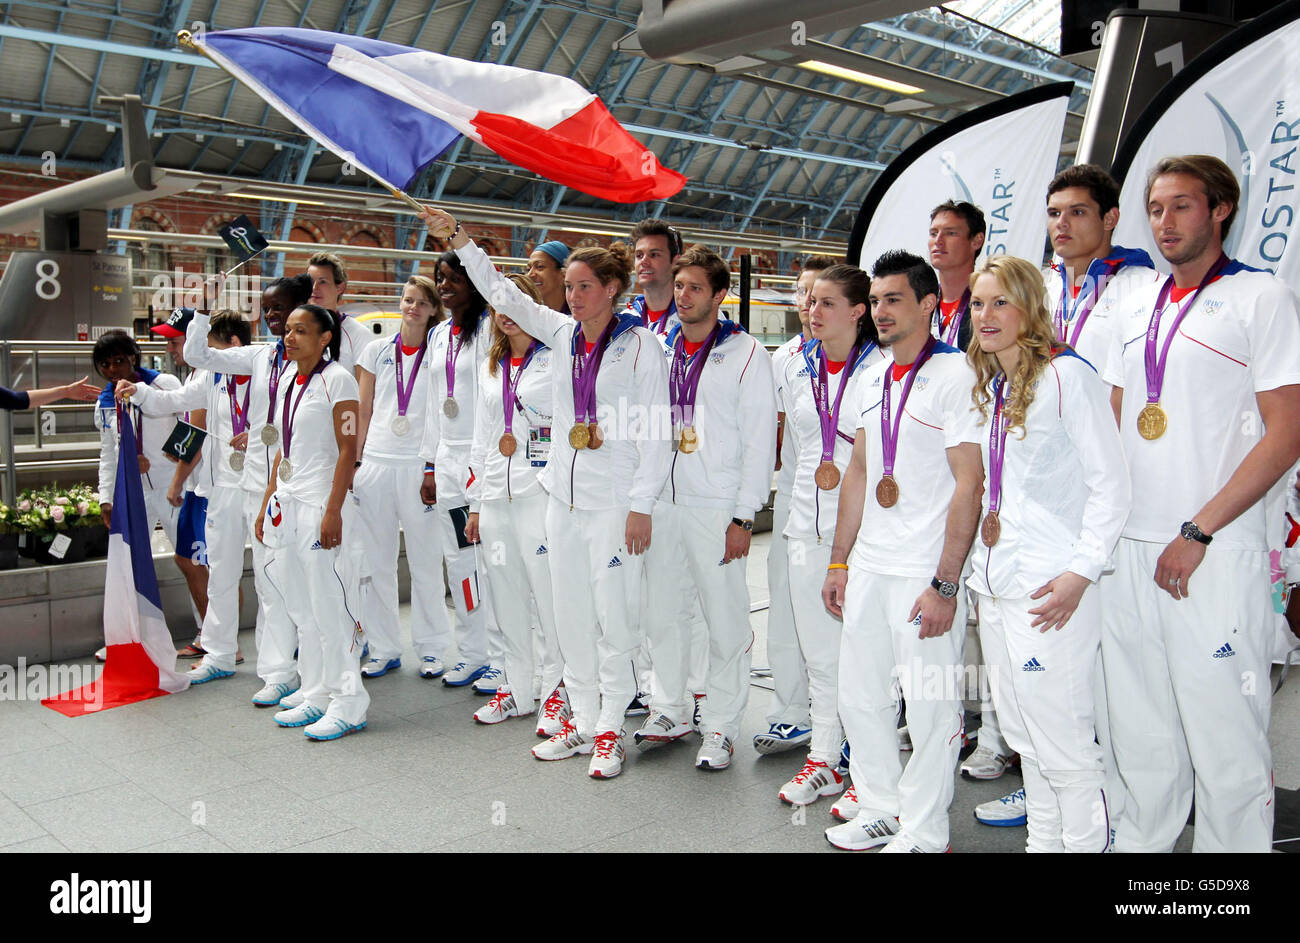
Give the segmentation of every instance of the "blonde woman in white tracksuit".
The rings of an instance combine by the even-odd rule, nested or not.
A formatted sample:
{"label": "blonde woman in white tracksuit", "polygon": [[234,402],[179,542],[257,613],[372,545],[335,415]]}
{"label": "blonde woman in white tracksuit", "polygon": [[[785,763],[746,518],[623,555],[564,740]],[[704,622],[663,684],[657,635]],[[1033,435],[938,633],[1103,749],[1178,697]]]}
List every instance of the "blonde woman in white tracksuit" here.
{"label": "blonde woman in white tracksuit", "polygon": [[[562,671],[550,574],[550,549],[545,526],[547,497],[539,481],[551,451],[553,401],[551,379],[552,350],[525,332],[504,313],[493,312],[492,347],[479,379],[475,434],[469,462],[475,477],[470,489],[469,540],[480,544],[480,558],[489,583],[502,636],[505,680],[491,700],[474,714],[475,720],[486,725],[535,714],[534,679],[541,676],[539,694],[545,701],[537,732],[548,737],[558,733],[569,713],[561,678]],[[516,274],[508,278],[533,301],[541,302],[535,285],[525,276]],[[529,603],[533,599],[542,640],[540,665],[535,657],[535,636]]]}
{"label": "blonde woman in white tracksuit", "polygon": [[361,411],[358,445],[361,461],[352,484],[359,512],[359,534],[371,572],[370,584],[363,592],[363,620],[370,655],[360,669],[366,678],[377,678],[400,666],[401,634],[398,612],[397,559],[400,529],[404,534],[411,585],[411,632],[421,678],[437,678],[446,671],[442,658],[451,642],[451,628],[444,600],[442,536],[435,507],[420,502],[419,491],[424,465],[417,450],[424,433],[430,389],[426,373],[441,366],[430,359],[429,338],[443,311],[433,280],[417,274],[403,286],[401,301],[402,327],[393,337],[373,339],[357,358]]}
{"label": "blonde woman in white tracksuit", "polygon": [[539,759],[554,760],[590,753],[589,775],[605,779],[621,773],[624,757],[623,717],[636,692],[634,653],[640,642],[637,614],[643,556],[651,540],[651,511],[666,479],[671,456],[669,423],[668,383],[662,348],[633,313],[614,310],[615,300],[628,287],[631,259],[602,248],[579,249],[570,256],[564,278],[572,318],[537,303],[496,274],[490,261],[448,213],[428,209],[426,218],[433,236],[449,240],[477,286],[487,294],[488,303],[552,349],[553,426],[557,431],[542,482],[549,495],[546,524],[557,622],[573,719],[561,732],[532,750]]}

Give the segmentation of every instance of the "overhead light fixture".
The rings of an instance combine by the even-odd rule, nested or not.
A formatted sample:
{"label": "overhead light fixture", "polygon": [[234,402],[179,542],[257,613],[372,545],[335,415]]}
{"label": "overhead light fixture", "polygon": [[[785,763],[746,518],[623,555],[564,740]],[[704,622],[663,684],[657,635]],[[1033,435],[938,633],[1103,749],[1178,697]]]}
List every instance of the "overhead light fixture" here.
{"label": "overhead light fixture", "polygon": [[909,95],[924,92],[922,88],[852,69],[816,60],[808,60],[798,63],[798,67],[832,77],[865,85],[896,93]]}
{"label": "overhead light fixture", "polygon": [[245,199],[280,202],[292,202],[301,205],[308,205],[323,206],[327,205],[325,202],[299,198],[291,196],[279,195],[271,195],[251,193],[234,192],[226,195],[232,197]]}
{"label": "overhead light fixture", "polygon": [[[612,237],[625,237],[628,231],[617,231],[597,229],[579,228],[565,225],[561,223],[548,223],[545,228],[567,232],[609,236]],[[543,228],[539,224],[536,228]]]}

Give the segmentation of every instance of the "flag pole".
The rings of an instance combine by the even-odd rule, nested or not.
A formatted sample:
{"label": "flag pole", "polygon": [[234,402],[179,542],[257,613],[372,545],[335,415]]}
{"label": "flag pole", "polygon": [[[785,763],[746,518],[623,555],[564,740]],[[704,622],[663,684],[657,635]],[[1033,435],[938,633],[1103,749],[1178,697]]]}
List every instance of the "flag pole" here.
{"label": "flag pole", "polygon": [[[364,168],[360,168],[389,191],[395,198],[404,203],[417,215],[425,213],[425,207],[403,191]],[[198,53],[206,58],[219,68],[224,68],[221,63],[215,58],[201,45],[195,42],[193,36],[189,30],[180,30],[177,34],[177,41],[181,47]]]}

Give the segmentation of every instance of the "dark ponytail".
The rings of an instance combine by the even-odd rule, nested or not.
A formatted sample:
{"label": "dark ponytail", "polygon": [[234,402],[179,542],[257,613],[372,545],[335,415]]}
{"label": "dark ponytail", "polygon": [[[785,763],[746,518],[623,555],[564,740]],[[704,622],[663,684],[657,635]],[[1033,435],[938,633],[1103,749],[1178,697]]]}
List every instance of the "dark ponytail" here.
{"label": "dark ponytail", "polygon": [[293,276],[280,277],[275,279],[267,286],[270,290],[283,293],[290,299],[291,309],[303,306],[309,301],[312,291],[312,280],[310,276],[304,273]]}
{"label": "dark ponytail", "polygon": [[318,326],[318,330],[322,333],[327,331],[332,334],[327,349],[331,361],[338,362],[340,356],[342,331],[339,315],[323,307],[314,304],[306,303],[298,306],[295,310],[305,311],[311,315]]}

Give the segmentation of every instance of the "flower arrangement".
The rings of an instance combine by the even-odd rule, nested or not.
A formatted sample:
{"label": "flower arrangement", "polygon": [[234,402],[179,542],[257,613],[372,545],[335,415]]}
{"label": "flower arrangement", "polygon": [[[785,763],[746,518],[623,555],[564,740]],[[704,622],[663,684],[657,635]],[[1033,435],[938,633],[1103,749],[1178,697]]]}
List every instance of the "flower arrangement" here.
{"label": "flower arrangement", "polygon": [[95,493],[88,485],[80,484],[67,489],[61,489],[57,485],[40,489],[25,489],[19,496],[12,513],[12,522],[0,515],[0,527],[35,534],[40,534],[94,526],[102,523],[100,506]]}

